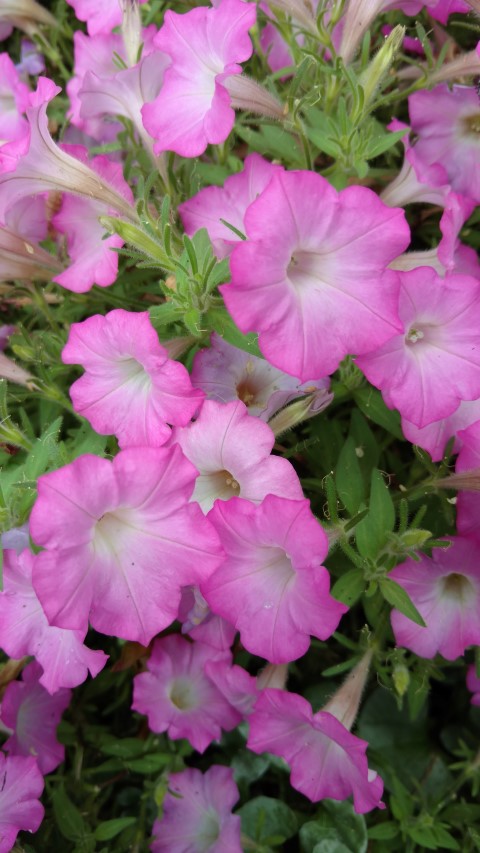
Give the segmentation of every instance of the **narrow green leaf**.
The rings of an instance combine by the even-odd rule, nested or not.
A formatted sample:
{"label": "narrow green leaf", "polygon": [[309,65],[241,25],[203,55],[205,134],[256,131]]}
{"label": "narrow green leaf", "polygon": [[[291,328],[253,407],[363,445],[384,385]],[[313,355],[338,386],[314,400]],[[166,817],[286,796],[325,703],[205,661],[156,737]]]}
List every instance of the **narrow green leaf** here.
{"label": "narrow green leaf", "polygon": [[375,469],[372,473],[369,508],[368,515],[355,527],[355,536],[358,549],[362,556],[375,559],[386,542],[389,533],[394,530],[395,520],[395,511],[391,497],[381,472]]}
{"label": "narrow green leaf", "polygon": [[338,496],[346,508],[350,515],[355,515],[358,511],[365,496],[363,480],[353,438],[348,437],[340,453],[335,472],[335,478]]}
{"label": "narrow green leaf", "polygon": [[97,841],[106,841],[115,837],[126,828],[136,823],[136,817],[124,817],[126,818],[121,818],[105,821],[99,824],[94,834]]}
{"label": "narrow green leaf", "polygon": [[385,600],[409,619],[422,627],[427,627],[422,617],[406,592],[400,585],[390,578],[380,578],[379,583],[380,589]]}
{"label": "narrow green leaf", "polygon": [[354,399],[363,414],[377,424],[385,429],[397,438],[401,440],[405,440],[401,429],[400,415],[397,411],[393,411],[387,408],[379,391],[371,387],[358,388],[354,393]]}
{"label": "narrow green leaf", "polygon": [[331,591],[333,597],[350,607],[358,600],[363,593],[366,586],[363,573],[360,569],[356,568],[347,572],[336,581]]}
{"label": "narrow green leaf", "polygon": [[80,812],[72,802],[66,793],[63,785],[60,785],[54,792],[52,796],[52,801],[55,818],[60,833],[68,840],[77,842],[83,838],[88,834],[88,828]]}
{"label": "narrow green leaf", "polygon": [[204,324],[210,327],[230,344],[252,355],[263,357],[258,346],[258,337],[255,333],[244,334],[240,331],[224,307],[211,307],[204,316]]}
{"label": "narrow green leaf", "polygon": [[389,840],[395,838],[399,833],[399,825],[393,821],[386,821],[368,829],[368,838],[372,840]]}

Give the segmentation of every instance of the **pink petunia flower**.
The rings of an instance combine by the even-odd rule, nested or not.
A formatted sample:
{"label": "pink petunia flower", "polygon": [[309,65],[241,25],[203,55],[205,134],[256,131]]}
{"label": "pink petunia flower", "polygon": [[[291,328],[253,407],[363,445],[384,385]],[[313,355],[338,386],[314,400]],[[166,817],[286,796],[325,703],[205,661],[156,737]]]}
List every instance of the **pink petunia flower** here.
{"label": "pink petunia flower", "polygon": [[80,323],[72,324],[67,343],[62,353],[62,360],[68,364],[81,364],[87,372],[71,386],[70,392],[75,410],[87,418],[95,430],[101,434],[116,434],[121,447],[146,445],[159,446],[165,443],[171,434],[167,424],[186,425],[202,403],[204,393],[193,388],[186,367],[170,359],[165,348],[160,344],[147,312],[135,313],[116,308],[104,316],[96,315]]}
{"label": "pink petunia flower", "polygon": [[466,538],[452,538],[452,546],[446,550],[442,548],[433,549],[432,558],[419,554],[419,561],[408,560],[395,568],[390,575],[408,594],[426,623],[426,627],[419,626],[395,609],[391,612],[391,622],[397,644],[409,649],[425,659],[433,658],[438,651],[446,660],[454,660],[463,655],[466,647],[480,644],[480,623],[478,617],[480,610],[480,569],[478,561],[478,544]]}
{"label": "pink petunia flower", "polygon": [[397,313],[398,281],[395,274],[385,272],[387,265],[408,246],[409,235],[403,211],[385,207],[374,192],[363,187],[349,187],[339,193],[321,176],[307,170],[276,173],[258,199],[248,207],[245,217],[245,227],[248,239],[236,245],[231,256],[232,283],[220,287],[228,309],[242,332],[259,331],[259,347],[272,364],[304,381],[332,373],[346,355],[363,353],[391,338],[400,327]]}
{"label": "pink petunia flower", "polygon": [[456,410],[448,417],[435,421],[420,429],[402,417],[402,429],[405,436],[410,442],[421,447],[429,452],[434,462],[441,461],[446,445],[450,438],[455,437],[453,452],[457,453],[462,447],[461,432],[480,419],[480,399],[472,401],[462,401]]}
{"label": "pink petunia flower", "polygon": [[302,499],[303,493],[299,479],[292,465],[285,459],[271,455],[275,439],[273,432],[265,423],[249,415],[244,404],[240,400],[224,404],[206,400],[196,421],[183,429],[174,429],[171,442],[178,442],[186,456],[199,472],[192,497],[192,501],[197,501],[205,513],[209,512],[216,499],[226,501],[235,496],[244,498],[255,503],[260,503],[267,494],[274,494],[293,499]]}
{"label": "pink petunia flower", "polygon": [[92,455],[82,456],[66,466],[39,478],[38,497],[31,514],[30,525],[32,538],[46,550],[37,556],[34,568],[34,586],[50,623],[62,627],[86,631],[89,617],[93,627],[104,633],[148,645],[154,635],[169,626],[177,616],[182,586],[199,583],[207,578],[221,562],[222,553],[216,533],[195,503],[189,503],[196,476],[195,470],[177,446],[171,448],[130,448],[119,453],[112,462]]}
{"label": "pink petunia flower", "polygon": [[[110,33],[113,28],[118,26],[122,23],[123,9],[121,0],[91,0],[67,0],[70,6],[74,9],[76,17],[81,21],[86,22],[89,35],[104,34]],[[135,0],[140,4],[147,2],[147,0]]]}
{"label": "pink petunia flower", "polygon": [[210,186],[203,189],[190,199],[179,205],[178,211],[187,234],[191,236],[201,228],[206,228],[217,257],[223,258],[228,256],[240,239],[222,220],[227,222],[243,234],[245,213],[248,207],[266,187],[275,173],[284,171],[282,166],[272,164],[255,152],[246,157],[243,171],[227,178],[223,187]]}
{"label": "pink petunia flower", "polygon": [[[17,658],[32,654],[44,670],[39,681],[51,695],[65,687],[74,687],[84,682],[90,672],[94,678],[104,666],[108,658],[103,652],[89,649],[83,643],[86,631],[61,628],[50,625],[32,585],[32,574],[35,557],[27,549],[17,556],[7,549],[4,554],[4,588],[0,595],[0,645],[8,655]],[[12,548],[14,543],[10,540],[4,547]]]}
{"label": "pink petunia flower", "polygon": [[478,128],[480,120],[480,113],[476,88],[456,85],[449,89],[447,84],[442,84],[429,91],[419,91],[409,97],[409,108],[412,130],[418,137],[414,147],[415,157],[425,167],[435,166],[439,173],[437,185],[449,183],[454,191],[473,199],[476,203],[480,203],[480,136]]}
{"label": "pink petunia flower", "polygon": [[42,674],[42,668],[38,663],[32,662],[22,671],[22,680],[10,682],[5,691],[0,708],[0,720],[12,733],[3,746],[4,751],[12,755],[34,756],[43,775],[50,773],[64,761],[65,749],[56,739],[56,730],[62,715],[70,703],[72,692],[66,689],[61,689],[52,697],[39,682],[39,678]]}
{"label": "pink petunia flower", "polygon": [[39,800],[44,787],[44,780],[34,757],[6,756],[0,751],[0,853],[8,853],[12,850],[19,830],[26,830],[33,833],[37,831],[44,817],[44,809]]}
{"label": "pink petunia flower", "polygon": [[239,399],[247,408],[249,414],[267,421],[279,410],[298,397],[313,393],[316,397],[316,411],[321,411],[334,399],[328,390],[330,383],[328,378],[313,380],[302,383],[298,380],[274,367],[266,360],[252,355],[229,344],[217,334],[212,333],[210,347],[199,351],[195,356],[191,374],[192,385],[204,391],[208,398],[224,403]]}
{"label": "pink petunia flower", "polygon": [[[404,160],[399,174],[385,187],[380,196],[383,202],[389,206],[402,207],[407,204],[422,202],[443,206],[450,189],[443,168],[438,164],[426,164],[416,156],[416,149],[409,139],[409,132],[401,140],[404,147]],[[410,131],[409,125],[394,119],[388,126],[388,130],[395,132],[402,130]]]}
{"label": "pink petunia flower", "polygon": [[18,72],[8,54],[2,53],[0,57],[0,99],[2,108],[0,115],[0,172],[10,172],[15,170],[19,158],[28,150],[29,138],[29,124],[23,116],[29,105],[29,89],[21,80]]}
{"label": "pink petunia flower", "polygon": [[242,716],[227,700],[206,673],[206,666],[209,661],[231,660],[231,654],[199,642],[192,643],[178,635],[171,635],[155,641],[147,666],[148,671],[135,676],[132,709],[148,716],[150,730],[160,733],[166,731],[171,739],[187,738],[196,751],[204,752],[212,741],[220,738],[222,729],[228,732],[241,722]]}
{"label": "pink petunia flower", "polygon": [[194,640],[204,643],[222,651],[230,649],[234,640],[236,631],[233,625],[211,611],[206,601],[197,587],[185,587],[182,591],[182,596],[180,604],[178,617],[182,624],[182,634],[187,634]]}
{"label": "pink petunia flower", "polygon": [[472,705],[480,707],[480,678],[477,677],[476,673],[476,669],[473,663],[468,669],[467,673],[467,677],[466,681],[467,687],[472,693],[471,702]]}
{"label": "pink petunia flower", "polygon": [[268,688],[263,691],[249,719],[250,729],[247,747],[256,753],[269,752],[282,757],[291,767],[291,785],[314,802],[327,798],[343,801],[353,794],[355,812],[362,814],[384,806],[381,801],[383,782],[376,772],[369,769],[365,752],[369,744],[354,735],[330,712],[325,709],[313,714],[310,704],[301,696],[276,689]]}
{"label": "pink petunia flower", "polygon": [[480,281],[466,276],[454,275],[441,279],[431,267],[421,267],[410,272],[400,273],[401,283],[399,313],[404,326],[403,332],[372,352],[357,359],[357,364],[372,384],[381,389],[386,403],[391,408],[396,407],[405,418],[420,428],[453,414],[462,400],[474,400],[480,398]]}
{"label": "pink petunia flower", "polygon": [[63,267],[58,259],[38,245],[47,235],[47,227],[45,198],[42,196],[24,198],[17,202],[5,213],[3,226],[0,223],[0,281],[22,280],[31,281],[50,281],[54,275],[61,273]]}
{"label": "pink petunia flower", "polygon": [[170,10],[165,14],[164,23],[154,41],[155,47],[170,57],[171,63],[165,73],[162,89],[154,101],[145,105],[142,111],[145,128],[156,141],[154,153],[171,150],[186,157],[194,157],[204,152],[208,144],[218,144],[226,139],[234,125],[234,113],[228,88],[232,75],[239,75],[243,68],[238,64],[250,58],[253,48],[248,32],[256,21],[256,5],[242,0],[223,0],[216,8],[198,7],[181,16]]}
{"label": "pink petunia flower", "polygon": [[233,770],[224,766],[213,765],[203,775],[199,770],[192,768],[169,776],[168,790],[163,802],[163,818],[155,821],[152,832],[154,840],[151,846],[152,853],[198,853],[241,853],[242,847],[240,838],[241,824],[240,816],[231,814],[231,810],[239,798],[239,793],[233,778]]}
{"label": "pink petunia flower", "polygon": [[285,663],[301,657],[309,648],[311,635],[325,640],[334,632],[342,615],[348,609],[329,595],[330,580],[328,572],[321,564],[328,551],[328,540],[320,525],[311,513],[308,500],[294,501],[269,494],[259,506],[236,497],[226,502],[217,501],[209,517],[218,533],[226,553],[225,560],[217,571],[201,585],[201,590],[212,610],[234,624],[241,634],[241,641],[247,650],[273,663]]}
{"label": "pink petunia flower", "polygon": [[[460,451],[456,463],[455,471],[456,475],[478,472],[480,468],[480,401],[478,401],[478,411],[476,421],[464,424],[464,428],[459,431],[458,438],[460,445]],[[480,494],[476,491],[466,490],[459,491],[456,504],[457,512],[456,524],[458,532],[463,536],[471,537],[478,546],[480,534],[479,528],[480,514]]]}

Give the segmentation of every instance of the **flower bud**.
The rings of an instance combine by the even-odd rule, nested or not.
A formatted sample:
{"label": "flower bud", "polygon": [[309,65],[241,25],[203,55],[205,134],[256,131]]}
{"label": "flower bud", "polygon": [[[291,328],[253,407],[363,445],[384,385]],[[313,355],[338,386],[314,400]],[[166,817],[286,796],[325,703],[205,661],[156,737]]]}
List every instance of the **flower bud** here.
{"label": "flower bud", "polygon": [[305,420],[321,412],[329,405],[333,398],[333,395],[325,389],[318,389],[315,394],[310,394],[294,402],[273,416],[268,422],[269,425],[276,437],[291,429]]}

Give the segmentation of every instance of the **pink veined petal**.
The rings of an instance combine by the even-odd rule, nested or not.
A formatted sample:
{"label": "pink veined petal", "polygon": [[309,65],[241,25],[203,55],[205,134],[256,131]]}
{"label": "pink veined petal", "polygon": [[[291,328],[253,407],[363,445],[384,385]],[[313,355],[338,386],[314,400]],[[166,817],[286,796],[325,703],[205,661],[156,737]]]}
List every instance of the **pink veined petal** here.
{"label": "pink veined petal", "polygon": [[26,830],[30,832],[36,832],[44,818],[44,809],[39,800],[44,787],[44,780],[34,757],[12,756],[6,756],[0,752],[0,786],[2,790],[2,796],[0,800],[0,853],[9,853],[14,845],[19,830]]}

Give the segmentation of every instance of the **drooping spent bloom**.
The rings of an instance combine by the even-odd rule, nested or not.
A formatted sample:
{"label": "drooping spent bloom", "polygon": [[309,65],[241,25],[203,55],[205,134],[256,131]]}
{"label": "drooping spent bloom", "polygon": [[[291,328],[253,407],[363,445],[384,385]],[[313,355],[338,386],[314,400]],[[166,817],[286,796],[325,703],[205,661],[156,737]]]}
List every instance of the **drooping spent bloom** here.
{"label": "drooping spent bloom", "polygon": [[357,359],[357,364],[372,384],[381,389],[386,404],[391,408],[397,408],[404,417],[420,428],[451,415],[463,400],[474,400],[480,398],[480,282],[468,276],[451,275],[442,280],[431,267],[421,267],[409,272],[399,273],[401,280],[399,311],[404,330],[379,348]]}
{"label": "drooping spent bloom", "polygon": [[343,801],[353,794],[354,810],[361,814],[384,806],[381,801],[383,782],[376,772],[369,769],[365,753],[369,743],[351,734],[349,729],[357,712],[363,681],[360,677],[360,685],[348,685],[348,696],[344,684],[323,709],[314,714],[310,705],[303,697],[281,690],[267,687],[261,694],[249,719],[250,731],[247,746],[256,753],[269,752],[282,757],[291,767],[291,785],[314,802],[327,798]]}
{"label": "drooping spent bloom", "polygon": [[168,782],[168,790],[163,802],[163,818],[155,821],[152,832],[154,840],[151,845],[152,853],[185,853],[186,849],[192,853],[242,853],[242,847],[240,838],[241,826],[240,816],[230,813],[239,798],[239,793],[233,778],[233,770],[224,766],[213,765],[203,774],[198,769],[189,768],[180,773],[170,774]]}
{"label": "drooping spent bloom", "polygon": [[171,441],[179,443],[185,455],[199,472],[192,497],[192,501],[197,501],[205,513],[209,512],[216,500],[227,501],[234,496],[243,498],[254,503],[260,503],[267,494],[273,494],[292,499],[302,499],[303,493],[299,479],[292,465],[285,459],[271,455],[275,439],[273,432],[265,423],[249,415],[245,405],[239,400],[225,404],[207,400],[203,405],[198,418],[187,427],[174,429]]}
{"label": "drooping spent bloom", "polygon": [[223,258],[228,256],[240,239],[224,222],[227,222],[243,234],[244,230],[244,219],[247,208],[265,188],[274,174],[284,170],[282,166],[272,164],[256,153],[251,153],[245,159],[243,171],[227,177],[223,187],[210,186],[204,188],[190,199],[179,205],[178,211],[187,234],[192,237],[199,228],[206,228],[217,257]]}
{"label": "drooping spent bloom", "polygon": [[[113,29],[121,24],[123,15],[121,0],[101,0],[100,4],[97,0],[67,0],[68,4],[74,9],[76,17],[80,20],[86,22],[89,35],[93,36],[97,34],[109,34]],[[135,2],[141,4],[147,2],[147,0],[135,0]]]}
{"label": "drooping spent bloom", "polygon": [[440,461],[443,457],[447,442],[454,437],[453,453],[457,453],[461,449],[462,443],[460,431],[464,430],[480,419],[480,399],[472,401],[462,401],[456,410],[446,418],[431,423],[421,429],[402,417],[402,430],[406,438],[413,444],[418,445],[429,452],[434,462]]}
{"label": "drooping spent bloom", "polygon": [[472,692],[471,703],[472,705],[480,707],[480,678],[477,677],[476,673],[476,669],[473,663],[468,669],[467,673],[467,677],[466,681],[468,689]]}
{"label": "drooping spent bloom", "polygon": [[136,217],[135,211],[126,198],[83,163],[60,149],[53,140],[49,132],[46,112],[48,103],[60,90],[49,78],[39,77],[37,91],[29,95],[30,106],[26,111],[30,132],[28,152],[18,160],[15,172],[0,174],[0,221],[5,221],[5,214],[15,203],[24,198],[51,190],[70,193],[89,199],[94,199],[131,219]]}
{"label": "drooping spent bloom", "polygon": [[165,73],[161,91],[154,101],[145,105],[142,111],[145,128],[156,141],[154,153],[171,150],[185,157],[194,157],[204,152],[208,144],[218,144],[226,139],[234,125],[234,111],[226,84],[233,75],[239,75],[242,70],[240,63],[250,58],[253,48],[248,31],[256,21],[256,5],[242,0],[224,0],[216,7],[196,7],[182,16],[170,10],[165,14],[164,23],[154,41],[155,47],[170,57],[171,63]]}
{"label": "drooping spent bloom", "polygon": [[375,193],[364,187],[351,186],[339,193],[320,175],[306,171],[276,172],[266,188],[246,211],[245,228],[248,239],[237,244],[231,256],[232,283],[220,287],[227,307],[241,331],[259,331],[259,345],[266,358],[278,368],[305,381],[331,374],[347,354],[360,354],[388,340],[400,327],[397,313],[398,283],[396,276],[385,272],[387,265],[408,246],[409,234],[403,211],[384,206]]}
{"label": "drooping spent bloom", "polygon": [[28,123],[23,115],[29,105],[29,89],[21,80],[18,72],[7,53],[1,53],[0,58],[0,100],[2,108],[0,114],[0,172],[9,172],[15,170],[18,159],[28,150],[29,130]]}
{"label": "drooping spent bloom", "polygon": [[39,24],[49,27],[57,27],[58,23],[55,17],[42,5],[32,0],[1,0],[0,5],[0,40],[6,39],[11,33],[13,27],[17,27],[29,35],[32,36],[38,29]]}
{"label": "drooping spent bloom", "polygon": [[201,583],[217,568],[223,556],[216,533],[197,505],[189,502],[196,477],[195,470],[177,446],[168,449],[143,447],[122,450],[112,462],[92,455],[81,456],[68,465],[39,478],[38,497],[31,514],[30,528],[33,541],[47,549],[36,556],[33,578],[35,589],[50,623],[62,627],[86,631],[89,618],[95,630],[147,645],[155,634],[169,626],[177,616],[182,586]]}
{"label": "drooping spent bloom", "polygon": [[62,269],[62,265],[56,257],[37,244],[47,237],[47,225],[45,199],[42,195],[34,198],[23,198],[11,207],[5,215],[4,224],[0,226],[0,281],[23,280],[50,281],[55,274],[59,274]]}
{"label": "drooping spent bloom", "polygon": [[360,2],[356,0],[348,0],[342,20],[343,26],[341,42],[338,52],[346,64],[350,63],[354,58],[356,52],[365,34],[371,26],[378,15],[391,9],[401,10],[405,15],[416,15],[424,5],[429,6],[431,1],[433,4],[436,0],[428,0],[424,3],[419,0],[369,0],[369,2]]}
{"label": "drooping spent bloom", "polygon": [[[79,293],[87,292],[94,284],[104,287],[114,284],[118,271],[118,255],[113,249],[122,247],[124,242],[118,235],[113,234],[103,239],[106,231],[100,222],[100,217],[108,213],[115,216],[115,210],[96,200],[83,198],[73,195],[64,195],[60,208],[52,218],[52,223],[58,233],[64,235],[71,264],[52,280],[69,290]],[[90,168],[103,180],[116,190],[129,203],[133,202],[132,192],[123,178],[121,164],[112,162],[103,154],[89,160],[87,149],[82,146],[72,145],[63,145],[62,149]]]}
{"label": "drooping spent bloom", "polygon": [[316,411],[321,411],[333,400],[329,390],[329,378],[308,381],[303,383],[274,367],[267,361],[229,344],[216,333],[212,333],[210,347],[199,351],[195,356],[191,373],[191,381],[194,386],[203,390],[209,399],[224,403],[238,399],[246,405],[249,414],[267,422],[280,409],[293,400],[308,394],[314,394],[316,399]]}
{"label": "drooping spent bloom", "polygon": [[307,500],[295,501],[268,495],[259,506],[238,498],[217,502],[209,516],[218,533],[227,556],[218,570],[200,588],[212,610],[233,623],[241,635],[241,641],[247,650],[273,663],[285,663],[299,658],[308,650],[311,635],[326,640],[336,628],[342,615],[348,609],[329,595],[330,577],[322,562],[328,552],[328,542],[326,535],[312,514]]}
{"label": "drooping spent bloom", "polygon": [[44,809],[39,800],[44,787],[44,780],[34,757],[7,756],[0,751],[0,853],[9,853],[13,847],[19,830],[26,830],[30,832],[36,832],[44,818]]}
{"label": "drooping spent bloom", "polygon": [[[50,625],[32,585],[32,574],[35,557],[28,549],[16,556],[13,550],[5,550],[4,555],[3,577],[4,587],[0,595],[0,647],[10,656],[18,659],[26,655],[33,655],[44,670],[38,681],[51,695],[66,687],[74,687],[84,682],[89,672],[94,678],[104,666],[108,658],[103,652],[89,649],[83,643],[87,630],[71,630]],[[4,544],[5,548],[12,548],[14,544],[11,540]]]}
{"label": "drooping spent bloom", "polygon": [[397,644],[409,649],[421,657],[429,659],[440,653],[448,660],[454,660],[464,654],[466,647],[480,644],[480,623],[478,616],[480,609],[480,569],[478,561],[478,544],[466,538],[452,538],[450,548],[433,549],[431,558],[419,554],[419,562],[410,559],[395,568],[389,576],[405,589],[427,626],[419,626],[395,609],[391,612],[391,622]]}
{"label": "drooping spent bloom", "polygon": [[227,660],[231,663],[231,654],[227,651],[221,651],[198,641],[193,643],[178,635],[170,635],[155,641],[147,666],[147,671],[135,676],[132,709],[148,717],[150,730],[160,733],[167,731],[170,739],[186,738],[197,751],[203,752],[212,741],[220,738],[222,729],[228,732],[241,722],[242,716],[226,699],[206,674],[206,666],[208,661]]}
{"label": "drooping spent bloom", "polygon": [[72,692],[67,689],[61,689],[53,696],[38,682],[42,672],[41,666],[34,661],[24,668],[21,681],[13,681],[8,684],[2,699],[0,709],[0,722],[12,732],[2,748],[11,755],[34,756],[43,775],[50,773],[64,760],[65,748],[56,738],[56,730],[62,715],[70,703]]}
{"label": "drooping spent bloom", "polygon": [[476,203],[480,203],[480,107],[475,87],[455,85],[450,90],[446,84],[442,84],[429,91],[425,90],[417,92],[409,97],[409,110],[412,130],[418,137],[414,147],[416,159],[426,167],[435,166],[442,177],[439,176],[437,185],[449,183],[454,191],[473,199]]}
{"label": "drooping spent bloom", "polygon": [[81,364],[87,372],[71,385],[70,394],[76,411],[85,417],[99,434],[116,434],[121,447],[146,445],[159,446],[165,443],[171,434],[167,424],[186,425],[202,403],[204,393],[192,387],[188,372],[183,365],[169,358],[166,350],[160,343],[146,311],[138,313],[115,309],[104,316],[96,315],[71,326],[68,341],[62,353],[62,360],[68,364]]}

